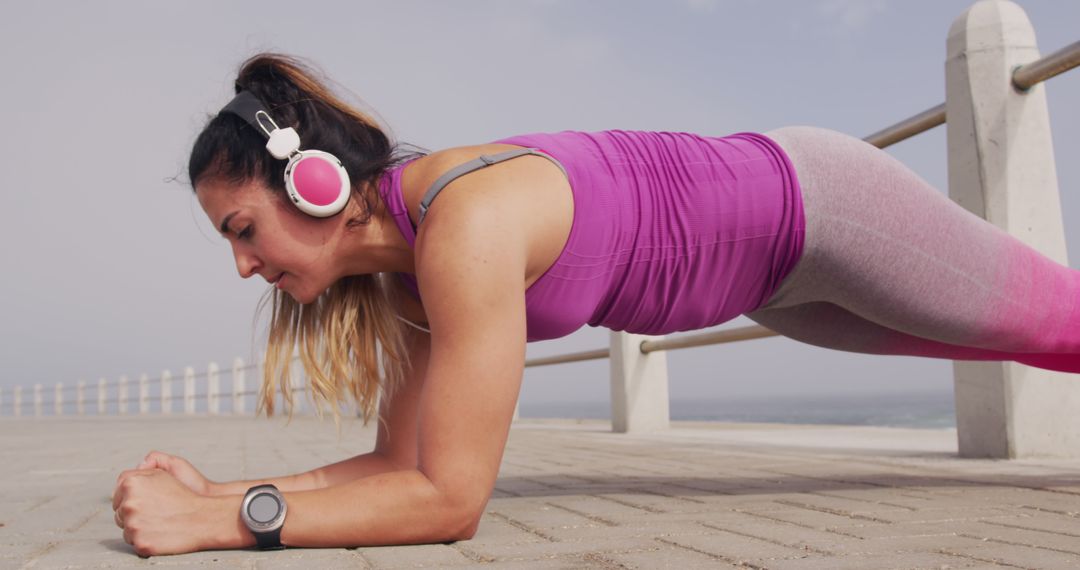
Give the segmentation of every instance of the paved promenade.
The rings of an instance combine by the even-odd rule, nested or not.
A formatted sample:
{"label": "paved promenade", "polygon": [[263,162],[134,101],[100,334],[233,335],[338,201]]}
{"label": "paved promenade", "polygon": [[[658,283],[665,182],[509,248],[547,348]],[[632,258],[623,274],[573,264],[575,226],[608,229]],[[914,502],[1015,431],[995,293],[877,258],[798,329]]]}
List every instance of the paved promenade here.
{"label": "paved promenade", "polygon": [[524,420],[514,425],[496,489],[475,539],[446,545],[341,549],[290,549],[276,552],[218,551],[142,559],[135,555],[113,523],[110,497],[117,473],[136,464],[152,447],[185,456],[213,480],[244,479],[303,471],[371,449],[375,427],[348,422],[339,441],[331,421],[298,417],[287,428],[281,419],[174,417],[0,419],[0,568],[202,567],[263,568],[657,568],[860,569],[889,568],[1080,568],[1080,461],[1046,460],[998,461],[956,459],[954,431],[677,422],[670,432],[632,436],[611,433],[605,421]]}

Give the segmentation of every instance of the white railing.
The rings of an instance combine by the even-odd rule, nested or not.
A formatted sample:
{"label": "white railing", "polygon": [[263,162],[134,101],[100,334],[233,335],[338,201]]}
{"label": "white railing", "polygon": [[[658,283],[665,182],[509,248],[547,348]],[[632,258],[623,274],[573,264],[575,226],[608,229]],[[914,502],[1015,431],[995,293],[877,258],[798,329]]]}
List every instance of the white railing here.
{"label": "white railing", "polygon": [[[210,362],[206,369],[198,372],[192,367],[185,367],[182,376],[176,377],[167,369],[154,379],[143,373],[134,384],[125,375],[112,382],[103,377],[93,384],[81,379],[74,384],[56,383],[50,388],[40,383],[34,384],[27,395],[33,397],[30,402],[25,402],[23,385],[10,388],[0,387],[0,416],[57,416],[179,414],[242,415],[255,413],[254,399],[258,394],[258,389],[248,389],[247,372],[261,370],[261,364],[246,364],[242,358],[236,358],[229,372],[223,372],[216,363]],[[301,376],[293,376],[299,386],[291,387],[297,412],[304,412],[305,406],[306,383]],[[227,387],[222,383],[222,377],[227,375],[230,381]],[[46,393],[51,394],[51,401],[46,403]]]}

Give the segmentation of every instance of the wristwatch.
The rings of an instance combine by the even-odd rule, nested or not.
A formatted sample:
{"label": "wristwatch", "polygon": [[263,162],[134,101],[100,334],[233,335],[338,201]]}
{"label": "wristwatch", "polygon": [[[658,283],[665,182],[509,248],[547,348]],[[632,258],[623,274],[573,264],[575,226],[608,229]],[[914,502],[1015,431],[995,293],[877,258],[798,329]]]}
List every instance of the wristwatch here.
{"label": "wristwatch", "polygon": [[241,518],[249,530],[254,534],[259,548],[265,550],[286,548],[280,541],[281,531],[287,511],[287,505],[281,492],[273,484],[263,484],[251,488],[246,492],[241,509]]}

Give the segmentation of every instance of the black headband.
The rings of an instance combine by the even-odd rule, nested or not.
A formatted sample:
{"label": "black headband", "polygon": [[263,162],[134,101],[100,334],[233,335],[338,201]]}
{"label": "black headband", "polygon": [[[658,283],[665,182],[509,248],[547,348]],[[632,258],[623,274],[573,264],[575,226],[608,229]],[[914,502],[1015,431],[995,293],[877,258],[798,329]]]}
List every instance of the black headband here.
{"label": "black headband", "polygon": [[[219,113],[232,113],[242,118],[264,137],[269,138],[270,127],[276,127],[261,101],[253,94],[249,91],[244,90],[239,92]],[[270,121],[271,125],[259,122],[259,111]]]}

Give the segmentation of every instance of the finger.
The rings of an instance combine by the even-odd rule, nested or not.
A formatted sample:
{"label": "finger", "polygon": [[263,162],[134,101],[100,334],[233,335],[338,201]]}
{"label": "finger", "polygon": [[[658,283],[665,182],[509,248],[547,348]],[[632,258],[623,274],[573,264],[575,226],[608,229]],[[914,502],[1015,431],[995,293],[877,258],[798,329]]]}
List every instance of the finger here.
{"label": "finger", "polygon": [[154,475],[158,473],[163,473],[163,471],[156,469],[146,469],[144,470],[132,470],[124,472],[121,476],[121,480],[117,485],[114,491],[112,503],[114,510],[118,508],[126,495],[126,490],[132,483],[134,478]]}
{"label": "finger", "polygon": [[120,516],[119,510],[115,510],[117,511],[114,511],[114,521],[117,526],[122,529],[124,528],[123,522]]}
{"label": "finger", "polygon": [[171,458],[169,455],[155,450],[148,453],[143,459],[138,468],[155,467],[159,467],[165,469],[169,466]]}
{"label": "finger", "polygon": [[137,469],[131,469],[125,470],[121,472],[117,479],[117,486],[123,483],[126,479],[135,474],[146,469]]}
{"label": "finger", "polygon": [[118,476],[116,482],[116,483],[117,488],[123,481],[126,477],[128,473],[129,473],[134,470],[123,470]]}

